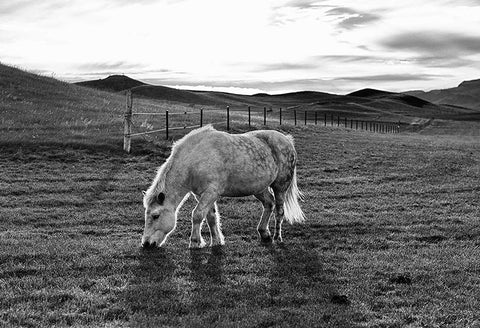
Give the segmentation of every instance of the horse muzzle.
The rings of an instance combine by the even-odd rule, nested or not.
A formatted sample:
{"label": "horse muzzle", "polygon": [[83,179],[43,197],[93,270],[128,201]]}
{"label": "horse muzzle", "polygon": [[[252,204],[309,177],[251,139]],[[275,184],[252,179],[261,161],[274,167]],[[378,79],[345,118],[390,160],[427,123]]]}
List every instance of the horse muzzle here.
{"label": "horse muzzle", "polygon": [[157,243],[155,242],[143,241],[142,244],[142,248],[147,249],[152,249],[157,247]]}

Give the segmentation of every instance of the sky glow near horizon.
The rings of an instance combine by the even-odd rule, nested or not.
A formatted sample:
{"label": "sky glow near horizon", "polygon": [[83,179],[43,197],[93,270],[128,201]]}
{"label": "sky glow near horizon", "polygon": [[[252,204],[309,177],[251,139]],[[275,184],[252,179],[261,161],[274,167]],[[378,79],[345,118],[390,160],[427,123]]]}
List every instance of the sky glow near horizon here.
{"label": "sky glow near horizon", "polygon": [[277,93],[307,90],[345,94],[366,87],[395,91],[422,89],[426,90],[453,87],[463,81],[480,78],[480,0],[373,1],[319,0],[241,0],[163,0],[159,1],[139,0],[48,0],[41,1],[26,0],[0,1],[0,62],[16,66],[71,82],[103,78],[113,74],[124,74],[147,83],[192,89],[215,90],[249,94],[260,92]]}

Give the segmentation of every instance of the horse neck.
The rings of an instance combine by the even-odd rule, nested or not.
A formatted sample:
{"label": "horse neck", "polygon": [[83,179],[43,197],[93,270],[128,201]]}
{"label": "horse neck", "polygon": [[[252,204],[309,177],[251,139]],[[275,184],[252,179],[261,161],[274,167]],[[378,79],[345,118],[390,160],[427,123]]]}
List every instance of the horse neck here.
{"label": "horse neck", "polygon": [[173,167],[166,173],[165,180],[165,190],[164,192],[167,198],[174,206],[176,209],[180,205],[186,194],[190,192],[186,186],[185,182],[186,180],[186,173],[179,169],[174,167]]}

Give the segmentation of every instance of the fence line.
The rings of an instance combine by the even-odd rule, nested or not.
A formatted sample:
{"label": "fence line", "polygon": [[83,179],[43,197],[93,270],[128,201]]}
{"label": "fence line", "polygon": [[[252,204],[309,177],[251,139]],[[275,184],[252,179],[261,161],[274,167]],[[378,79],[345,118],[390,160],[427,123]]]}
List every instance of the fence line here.
{"label": "fence line", "polygon": [[[170,138],[170,131],[191,129],[204,126],[204,109],[200,109],[198,112],[188,111],[175,113],[171,113],[167,110],[163,113],[149,113],[141,112],[137,113],[133,112],[133,99],[130,89],[126,94],[126,110],[124,116],[124,151],[130,154],[131,148],[131,137],[164,132],[167,140]],[[330,122],[330,126],[334,127],[336,122],[337,127],[343,126],[345,128],[381,133],[400,133],[400,122],[377,122],[355,119],[348,119],[347,117],[335,116],[331,114],[324,113],[323,118],[323,125],[327,127]],[[165,116],[165,128],[148,131],[131,133],[133,124],[132,118],[137,115],[158,116]],[[231,114],[236,114],[243,117],[248,113],[248,126],[250,127],[254,124],[252,119],[251,106],[248,106],[248,111],[231,111],[229,106],[226,106],[226,121],[208,122],[210,124],[225,124],[227,131],[230,130],[230,118]],[[318,111],[314,111],[314,119],[312,119],[311,111],[304,110],[303,117],[303,124],[307,126],[309,121],[316,125],[319,123]],[[184,116],[183,126],[171,126],[170,117]],[[268,111],[266,107],[263,107],[263,125],[267,127],[267,123],[274,124],[271,120],[268,123],[268,114],[272,109]],[[281,125],[286,123],[285,111],[279,108],[278,124]],[[199,124],[191,124],[192,119],[187,126],[187,115],[199,115]],[[296,127],[298,123],[297,116],[297,108],[289,112],[293,114],[293,123]],[[261,114],[257,112],[256,118],[261,120]],[[207,111],[219,113],[219,110],[211,110]]]}

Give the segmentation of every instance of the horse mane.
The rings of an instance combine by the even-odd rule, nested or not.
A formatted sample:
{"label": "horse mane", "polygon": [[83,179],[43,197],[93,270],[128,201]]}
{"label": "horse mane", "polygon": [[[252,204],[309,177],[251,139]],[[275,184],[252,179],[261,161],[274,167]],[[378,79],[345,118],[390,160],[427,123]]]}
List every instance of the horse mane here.
{"label": "horse mane", "polygon": [[165,190],[165,182],[167,173],[169,172],[173,164],[174,160],[178,153],[182,145],[186,143],[189,139],[202,133],[216,131],[214,127],[210,124],[203,127],[193,130],[173,144],[170,156],[167,159],[159,168],[155,177],[151,185],[144,194],[143,203],[145,208],[152,203],[154,199],[158,196],[158,194]]}

